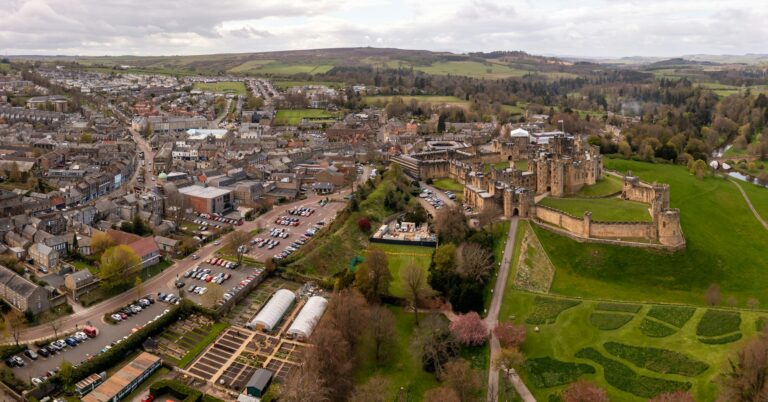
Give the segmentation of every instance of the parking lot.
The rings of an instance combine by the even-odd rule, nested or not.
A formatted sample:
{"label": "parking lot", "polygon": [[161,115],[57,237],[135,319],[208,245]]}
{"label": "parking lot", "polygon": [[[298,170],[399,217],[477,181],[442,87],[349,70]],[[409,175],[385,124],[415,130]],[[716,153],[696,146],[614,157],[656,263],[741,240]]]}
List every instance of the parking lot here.
{"label": "parking lot", "polygon": [[[264,262],[282,253],[295,242],[301,239],[310,237],[305,234],[314,227],[319,228],[332,222],[336,215],[346,204],[338,201],[332,201],[324,205],[310,202],[285,206],[276,219],[267,223],[262,232],[254,236],[254,239],[269,240],[278,243],[272,248],[267,244],[263,244],[259,248],[259,242],[251,242],[247,255],[257,261]],[[299,214],[293,215],[288,212],[292,210],[299,210],[301,209],[310,209],[315,211],[308,216],[303,216]],[[270,235],[274,230],[285,234],[281,236]],[[294,220],[295,224],[289,221]]]}
{"label": "parking lot", "polygon": [[221,286],[224,290],[224,298],[229,299],[246,284],[245,281],[250,281],[262,274],[263,268],[245,265],[234,268],[227,268],[227,261],[217,257],[212,257],[205,260],[198,260],[201,262],[184,273],[178,280],[178,284],[184,289],[186,297],[196,303],[202,305],[203,296],[207,291],[207,285],[215,283]]}

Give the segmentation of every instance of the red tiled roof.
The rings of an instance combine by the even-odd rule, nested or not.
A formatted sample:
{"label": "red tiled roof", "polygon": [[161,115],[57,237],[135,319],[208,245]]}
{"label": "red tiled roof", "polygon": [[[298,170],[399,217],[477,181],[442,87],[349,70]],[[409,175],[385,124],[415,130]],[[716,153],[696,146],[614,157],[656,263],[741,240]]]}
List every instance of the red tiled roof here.
{"label": "red tiled roof", "polygon": [[140,236],[122,231],[113,229],[109,229],[105,232],[115,241],[116,244],[121,245],[127,245],[142,239]]}
{"label": "red tiled roof", "polygon": [[141,257],[148,255],[152,253],[159,253],[159,249],[153,237],[146,237],[127,245],[131,247],[138,256]]}

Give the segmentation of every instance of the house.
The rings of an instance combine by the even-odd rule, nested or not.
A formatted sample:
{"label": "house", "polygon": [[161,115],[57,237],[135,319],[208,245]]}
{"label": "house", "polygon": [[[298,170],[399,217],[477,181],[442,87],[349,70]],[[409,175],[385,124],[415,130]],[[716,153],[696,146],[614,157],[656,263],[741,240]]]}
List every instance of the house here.
{"label": "house", "polygon": [[160,250],[155,240],[151,237],[146,237],[132,243],[128,244],[139,257],[141,261],[141,267],[144,268],[154,265],[160,262]]}
{"label": "house", "polygon": [[31,311],[34,315],[48,310],[51,306],[50,299],[51,295],[48,290],[31,282],[4,266],[0,266],[0,297],[13,307],[22,312]]}
{"label": "house", "polygon": [[246,391],[248,395],[259,398],[263,397],[267,389],[271,383],[273,376],[273,372],[266,369],[260,368],[254,373],[246,385]]}
{"label": "house", "polygon": [[73,299],[78,300],[80,296],[88,292],[98,286],[99,280],[92,275],[88,269],[84,269],[79,271],[69,274],[64,277],[64,287],[66,291]]}
{"label": "house", "polygon": [[35,243],[29,248],[28,253],[29,257],[33,260],[36,268],[43,273],[54,272],[58,271],[59,259],[59,252],[44,243]]}
{"label": "house", "polygon": [[174,254],[178,252],[178,247],[181,241],[165,237],[156,235],[154,239],[158,246],[161,251],[168,254]]}

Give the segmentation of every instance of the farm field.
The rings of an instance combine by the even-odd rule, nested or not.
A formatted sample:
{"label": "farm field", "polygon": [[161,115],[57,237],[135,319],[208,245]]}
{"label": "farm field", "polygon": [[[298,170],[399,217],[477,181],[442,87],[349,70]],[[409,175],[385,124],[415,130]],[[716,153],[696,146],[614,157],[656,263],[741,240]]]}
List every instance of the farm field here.
{"label": "farm field", "polygon": [[619,192],[622,190],[622,180],[612,175],[605,174],[603,178],[599,180],[594,185],[582,187],[576,194],[576,196],[587,197],[604,196]]}
{"label": "farm field", "polygon": [[524,70],[515,69],[505,65],[493,63],[482,63],[474,61],[449,61],[447,62],[438,62],[428,66],[414,66],[413,69],[434,75],[460,75],[478,78],[491,78],[495,79],[499,78],[520,77],[528,73]]}
{"label": "farm field", "polygon": [[[434,96],[424,95],[422,96],[401,96],[400,98],[405,102],[409,102],[412,100],[416,100],[423,103],[441,104],[445,105],[454,106],[469,107],[469,102],[453,96]],[[364,102],[370,105],[385,104],[392,100],[393,96],[366,96],[362,98]]]}
{"label": "farm field", "polygon": [[255,63],[252,60],[234,68],[240,71],[252,74],[289,75],[304,73],[309,74],[321,74],[329,71],[334,66],[329,64],[295,63],[288,63],[277,61],[271,61],[264,63],[265,60],[260,60]]}
{"label": "farm field", "polygon": [[392,276],[392,281],[390,284],[389,293],[393,296],[401,298],[405,296],[405,291],[402,284],[401,273],[404,268],[412,263],[423,269],[426,276],[432,258],[433,248],[429,247],[385,244],[377,243],[372,246],[382,249],[386,254],[388,259],[390,272]]}
{"label": "farm field", "polygon": [[203,91],[208,91],[216,93],[231,93],[239,95],[246,95],[246,88],[244,82],[234,81],[230,81],[228,82],[206,83],[195,83],[193,87],[195,89]]}
{"label": "farm field", "polygon": [[648,204],[620,199],[615,197],[611,198],[598,198],[594,199],[576,198],[568,198],[546,197],[539,202],[539,204],[563,211],[578,218],[583,216],[586,211],[592,212],[592,219],[595,221],[614,221],[625,222],[634,221],[651,221]]}
{"label": "farm field", "polygon": [[297,125],[301,122],[303,118],[316,119],[327,119],[328,121],[332,121],[336,118],[334,114],[322,109],[282,109],[277,111],[277,113],[274,122],[275,125]]}
{"label": "farm field", "polygon": [[[756,321],[762,313],[716,310],[700,307],[610,303],[587,300],[577,300],[537,295],[509,288],[505,296],[499,319],[527,323],[528,333],[523,349],[528,361],[522,373],[525,382],[538,400],[547,401],[550,395],[559,393],[571,382],[581,378],[592,381],[608,391],[612,401],[646,401],[650,396],[668,390],[689,388],[696,401],[706,402],[716,400],[716,381],[734,350],[745,341],[756,334]],[[728,343],[711,343],[700,333],[719,327],[728,327],[724,330],[738,335],[723,341]],[[647,328],[665,328],[664,336]],[[548,316],[548,323],[539,320],[543,316]],[[538,333],[532,329],[537,325],[541,328]]]}
{"label": "farm field", "polygon": [[[751,212],[735,186],[720,177],[708,177],[703,180],[696,179],[682,166],[646,163],[633,161],[606,159],[605,167],[625,173],[628,169],[646,181],[670,184],[671,207],[681,209],[681,223],[687,242],[686,249],[673,253],[660,252],[636,248],[580,243],[538,228],[534,229],[558,272],[551,290],[557,294],[597,298],[645,301],[679,302],[700,305],[704,303],[704,292],[714,282],[720,286],[724,299],[733,297],[737,306],[746,306],[749,298],[755,298],[763,305],[768,305],[768,295],[763,291],[768,285],[768,255],[764,252],[768,247],[768,236]],[[765,194],[766,190],[752,186],[749,191],[755,194],[756,209],[768,204]]]}

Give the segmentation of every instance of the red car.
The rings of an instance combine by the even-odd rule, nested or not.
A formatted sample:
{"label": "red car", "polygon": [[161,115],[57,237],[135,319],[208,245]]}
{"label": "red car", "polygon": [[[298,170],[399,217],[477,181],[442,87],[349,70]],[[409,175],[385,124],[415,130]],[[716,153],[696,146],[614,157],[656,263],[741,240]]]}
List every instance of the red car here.
{"label": "red car", "polygon": [[153,395],[149,394],[148,395],[142,398],[141,401],[142,402],[151,402],[156,398]]}

